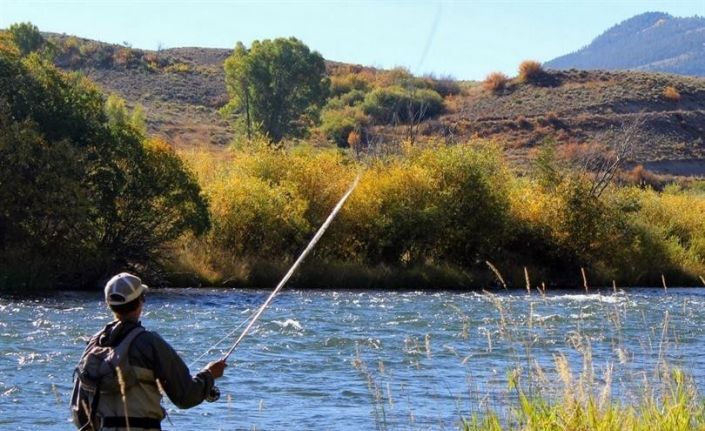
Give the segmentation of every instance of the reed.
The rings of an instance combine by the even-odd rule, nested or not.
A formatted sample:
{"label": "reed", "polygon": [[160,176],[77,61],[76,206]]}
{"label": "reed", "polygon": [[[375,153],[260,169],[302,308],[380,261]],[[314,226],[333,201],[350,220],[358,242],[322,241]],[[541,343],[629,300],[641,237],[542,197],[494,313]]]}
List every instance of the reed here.
{"label": "reed", "polygon": [[487,261],[486,262],[487,266],[490,268],[505,289],[507,289],[507,285],[504,279],[499,271],[491,262]]}
{"label": "reed", "polygon": [[126,430],[130,431],[128,408],[126,396],[126,385],[122,371],[122,370],[119,366],[115,368],[120,389],[120,393],[122,401],[123,409],[123,413],[125,418],[126,424]]}
{"label": "reed", "polygon": [[[470,371],[488,366],[484,358],[495,357],[500,353],[507,359],[499,374],[507,373],[507,390],[494,378],[484,381],[475,380],[473,371],[468,372],[466,393],[452,393],[453,402],[457,405],[459,426],[464,431],[664,431],[705,430],[705,403],[694,382],[682,369],[669,363],[669,358],[679,358],[677,317],[666,311],[661,324],[648,323],[642,310],[633,310],[612,283],[613,297],[596,292],[579,309],[580,314],[574,317],[576,327],[565,329],[565,345],[550,347],[552,355],[544,350],[537,355],[537,338],[556,328],[540,314],[542,305],[551,305],[552,297],[515,295],[485,291],[479,298],[493,308],[493,318],[482,318],[480,326],[475,328],[460,303],[448,304],[449,311],[456,317],[458,345],[446,344],[431,355],[431,340],[434,333],[405,337],[403,349],[409,358],[406,366],[424,370],[424,377],[433,379],[434,361],[446,351],[458,357],[459,366]],[[398,406],[404,406],[405,397],[391,390],[399,387],[394,381],[394,366],[374,357],[368,358],[380,363],[379,370],[365,365],[358,348],[353,364],[367,384],[378,429],[417,428],[415,412],[410,408],[407,424],[392,400],[398,400]],[[633,318],[643,319],[643,327],[650,329],[639,335],[639,343],[626,339],[635,334],[623,330]],[[461,348],[473,335],[473,328],[480,337],[487,339],[486,348],[477,349],[477,339],[473,340],[474,349],[468,354]],[[586,313],[599,315],[598,323],[583,316],[584,307],[591,307]],[[447,418],[439,418],[439,424],[447,423]],[[683,314],[687,312],[687,304],[683,303]]]}
{"label": "reed", "polygon": [[[612,396],[615,365],[611,362],[607,363],[601,376],[597,378],[593,361],[591,337],[579,330],[570,332],[567,337],[567,344],[582,355],[582,367],[578,373],[573,372],[568,357],[561,353],[554,355],[552,374],[556,377],[550,378],[540,366],[528,367],[528,373],[522,374],[519,365],[509,371],[508,385],[515,395],[514,401],[504,407],[486,408],[461,419],[461,430],[468,431],[562,431],[568,430],[601,431],[705,430],[705,402],[693,382],[682,369],[671,367],[666,358],[668,352],[677,347],[677,335],[671,333],[671,314],[666,310],[661,328],[657,351],[650,341],[644,345],[646,355],[656,354],[656,366],[652,376],[634,376],[634,384],[638,391],[625,398],[623,392],[618,399]],[[615,307],[603,310],[611,324],[605,327],[605,332],[613,330],[611,344],[621,364],[630,360],[623,342],[622,330],[625,308]],[[521,338],[521,324],[510,317],[515,314],[497,298],[491,298],[499,313],[497,325],[502,328],[499,342],[527,341]],[[532,329],[535,324],[533,302],[529,305],[528,327]],[[529,380],[528,391],[522,379]],[[526,357],[531,355],[527,347]]]}

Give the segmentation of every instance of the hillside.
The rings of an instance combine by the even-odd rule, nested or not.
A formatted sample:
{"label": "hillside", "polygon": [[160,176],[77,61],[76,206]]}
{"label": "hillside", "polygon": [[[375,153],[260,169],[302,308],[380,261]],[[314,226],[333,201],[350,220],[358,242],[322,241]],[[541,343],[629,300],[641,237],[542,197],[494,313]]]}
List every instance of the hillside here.
{"label": "hillside", "polygon": [[[654,171],[686,175],[705,175],[705,78],[639,72],[575,71],[547,71],[542,81],[534,84],[522,83],[515,79],[500,93],[492,92],[475,83],[461,83],[462,93],[445,96],[445,113],[419,124],[420,139],[440,137],[447,141],[461,141],[476,137],[493,139],[504,144],[510,159],[516,166],[527,166],[535,147],[549,137],[567,149],[586,142],[613,145],[622,140],[624,127],[638,123],[634,151],[630,158],[633,165],[639,163]],[[222,64],[231,51],[223,49],[180,48],[157,51],[145,51],[67,36],[51,35],[51,39],[61,50],[55,61],[61,68],[83,72],[109,92],[120,95],[133,105],[140,104],[145,108],[151,133],[163,136],[177,148],[207,145],[222,146],[232,141],[233,133],[217,111],[227,101]],[[371,131],[376,144],[404,139],[409,127],[377,125]],[[333,75],[351,70],[369,74],[374,69],[348,66],[328,62],[328,70]],[[670,99],[663,94],[671,86],[679,97]]]}
{"label": "hillside", "polygon": [[[454,109],[426,126],[426,135],[440,129],[460,141],[476,136],[493,139],[504,143],[511,158],[521,164],[531,157],[532,149],[549,137],[567,148],[584,143],[614,145],[625,141],[629,134],[635,135],[632,163],[640,163],[652,170],[665,173],[705,175],[705,79],[672,75],[638,72],[572,71],[553,71],[546,74],[548,85],[515,82],[498,94],[477,86],[469,90],[456,104]],[[678,90],[678,100],[669,99],[664,93],[667,86]]]}
{"label": "hillside", "polygon": [[575,52],[557,58],[545,63],[546,68],[559,69],[571,69],[636,70],[671,73],[696,76],[705,76],[705,17],[680,18],[658,12],[649,12],[631,18],[607,30],[587,46]]}
{"label": "hillside", "polygon": [[145,108],[150,133],[162,136],[178,148],[202,145],[225,145],[233,139],[227,123],[217,111],[228,101],[225,85],[223,63],[231,51],[226,49],[179,48],[149,51],[65,35],[47,34],[47,38],[57,47],[56,65],[64,69],[83,73],[102,87],[105,92],[118,94],[132,106],[139,104]]}

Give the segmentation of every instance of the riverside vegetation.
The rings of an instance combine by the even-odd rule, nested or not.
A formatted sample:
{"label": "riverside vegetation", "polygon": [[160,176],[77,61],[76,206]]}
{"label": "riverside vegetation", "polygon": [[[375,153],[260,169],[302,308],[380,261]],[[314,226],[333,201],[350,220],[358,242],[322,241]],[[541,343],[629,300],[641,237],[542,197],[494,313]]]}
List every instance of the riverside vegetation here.
{"label": "riverside vegetation", "polygon": [[[13,32],[3,34],[0,55],[0,114],[2,165],[0,170],[2,261],[3,287],[36,288],[88,286],[118,268],[132,267],[170,284],[250,286],[269,286],[300,251],[356,174],[362,171],[362,182],[295,282],[308,287],[428,287],[457,288],[486,286],[496,281],[486,262],[499,269],[510,285],[521,286],[527,277],[546,285],[694,285],[705,272],[705,198],[702,183],[675,183],[658,192],[644,185],[648,175],[631,172],[633,185],[618,186],[612,181],[620,149],[606,150],[599,156],[585,154],[579,167],[566,161],[549,140],[541,146],[530,175],[517,175],[505,161],[501,147],[478,139],[449,146],[441,140],[406,141],[393,151],[358,151],[360,124],[330,136],[347,136],[353,149],[312,146],[303,141],[284,141],[274,145],[255,127],[252,138],[223,151],[188,149],[176,153],[165,142],[147,135],[141,109],[130,110],[114,95],[106,99],[94,85],[79,75],[60,72],[46,60],[40,39],[12,37]],[[386,75],[369,75],[376,88],[350,73],[331,80],[331,95],[323,113],[357,108],[373,122],[387,117],[410,123],[437,112],[429,83],[398,70]],[[268,52],[263,41],[263,56],[289,49],[289,55],[318,55],[300,47],[295,38]],[[522,66],[527,81],[541,73],[540,65],[525,62]],[[258,100],[253,92],[264,85],[234,78],[233,83],[252,84],[250,104]],[[240,46],[238,61],[260,62]],[[435,83],[437,91],[452,94],[456,89]],[[411,93],[388,83],[405,82]],[[298,109],[302,118],[312,118],[312,111]],[[18,41],[31,40],[31,47],[18,48]],[[234,110],[246,100],[240,93]],[[258,75],[262,83],[275,78]],[[418,113],[413,107],[431,107]],[[282,124],[277,135],[287,132]],[[286,92],[276,96],[287,101]]]}

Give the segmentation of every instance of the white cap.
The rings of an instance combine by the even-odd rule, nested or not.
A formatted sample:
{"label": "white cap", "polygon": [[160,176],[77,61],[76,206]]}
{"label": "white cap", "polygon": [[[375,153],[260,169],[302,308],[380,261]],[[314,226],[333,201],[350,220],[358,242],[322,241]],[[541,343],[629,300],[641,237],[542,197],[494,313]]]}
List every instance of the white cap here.
{"label": "white cap", "polygon": [[146,285],[142,284],[141,279],[129,273],[124,272],[116,275],[107,282],[104,290],[106,303],[109,305],[120,305],[128,303],[136,299],[143,294],[147,287]]}

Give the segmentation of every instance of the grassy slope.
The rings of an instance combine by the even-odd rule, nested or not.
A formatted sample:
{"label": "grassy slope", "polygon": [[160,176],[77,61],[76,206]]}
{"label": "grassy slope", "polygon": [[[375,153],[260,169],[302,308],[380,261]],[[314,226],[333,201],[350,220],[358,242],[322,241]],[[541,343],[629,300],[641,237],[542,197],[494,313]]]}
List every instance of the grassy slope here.
{"label": "grassy slope", "polygon": [[[634,163],[644,163],[652,170],[682,174],[705,174],[705,79],[643,72],[564,71],[552,73],[539,85],[513,83],[500,94],[494,94],[477,85],[470,84],[462,94],[446,100],[447,112],[434,120],[428,121],[420,128],[422,135],[460,141],[479,136],[505,143],[510,160],[519,166],[526,165],[532,154],[532,148],[549,136],[564,144],[595,141],[609,142],[620,138],[620,127],[642,117],[642,122],[633,159]],[[133,50],[139,60],[127,65],[97,65],[80,58],[63,56],[56,61],[62,68],[83,71],[107,91],[116,93],[132,104],[141,104],[146,109],[150,132],[163,136],[178,148],[208,145],[222,146],[232,140],[232,133],[217,111],[227,100],[222,63],[231,51],[223,49],[191,48],[177,48],[157,52]],[[665,86],[674,86],[681,94],[680,102],[668,100],[662,95]],[[404,138],[405,127],[382,127],[385,136]],[[147,68],[143,58],[159,56],[163,67]],[[102,47],[117,49],[121,47],[94,42]],[[329,70],[335,70],[335,63],[329,63]]]}

